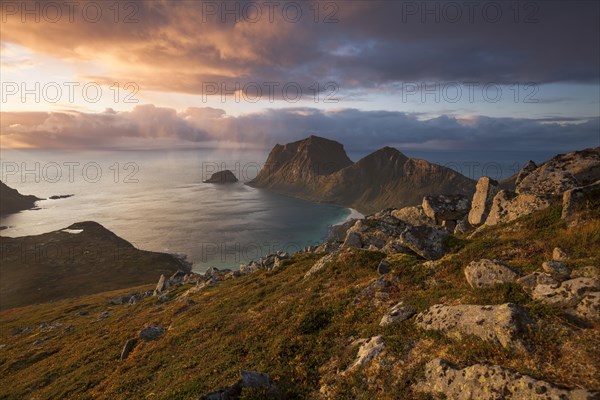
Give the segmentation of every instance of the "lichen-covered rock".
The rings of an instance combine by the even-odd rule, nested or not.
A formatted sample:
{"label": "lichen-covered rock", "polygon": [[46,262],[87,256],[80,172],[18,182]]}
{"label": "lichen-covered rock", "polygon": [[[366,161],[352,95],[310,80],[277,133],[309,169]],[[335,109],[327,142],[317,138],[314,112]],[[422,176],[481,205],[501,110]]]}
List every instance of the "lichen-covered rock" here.
{"label": "lichen-covered rock", "polygon": [[424,211],[422,206],[410,206],[406,207],[392,211],[392,216],[403,222],[414,226],[423,225],[432,225],[436,222],[430,218]]}
{"label": "lichen-covered rock", "polygon": [[401,322],[408,319],[418,312],[414,306],[406,305],[402,302],[399,303],[390,308],[390,309],[382,318],[380,322],[380,326],[386,326],[392,324]]}
{"label": "lichen-covered rock", "polygon": [[517,279],[516,283],[523,287],[523,289],[529,293],[536,287],[539,285],[548,285],[558,287],[560,283],[548,274],[539,272],[535,272]]}
{"label": "lichen-covered rock", "polygon": [[586,293],[576,307],[574,311],[576,316],[587,321],[596,323],[600,322],[600,291]]}
{"label": "lichen-covered rock", "polygon": [[422,203],[422,207],[425,214],[438,225],[441,225],[442,221],[447,220],[451,220],[456,221],[461,219],[469,213],[470,205],[470,200],[466,197],[462,195],[438,195],[436,196],[424,196]]}
{"label": "lichen-covered rock", "polygon": [[351,372],[363,367],[370,362],[382,352],[385,346],[382,336],[377,336],[367,339],[360,339],[353,343],[356,345],[360,345],[356,358],[354,362],[343,374]]}
{"label": "lichen-covered rock", "polygon": [[429,226],[421,225],[423,226],[410,226],[405,229],[400,236],[400,242],[420,256],[429,260],[435,260],[443,257],[448,250],[443,241],[448,237],[448,233],[446,231]]}
{"label": "lichen-covered rock", "polygon": [[526,348],[520,336],[527,331],[527,327],[531,322],[525,309],[512,303],[507,303],[500,305],[434,305],[426,311],[419,314],[416,318],[416,325],[425,330],[436,330],[451,336],[474,335],[486,340],[499,344],[506,348],[522,349]]}
{"label": "lichen-covered rock", "polygon": [[530,160],[523,166],[523,167],[519,172],[515,180],[515,185],[519,185],[523,180],[526,177],[532,172],[539,167],[537,165],[534,161]]}
{"label": "lichen-covered rock", "polygon": [[538,285],[532,290],[531,294],[533,298],[548,304],[564,307],[574,307],[580,302],[587,293],[600,290],[600,283],[597,279],[581,277],[564,281],[560,286],[554,285],[548,285],[542,284]]}
{"label": "lichen-covered rock", "polygon": [[560,195],[566,191],[578,187],[592,184],[600,179],[600,147],[596,147],[566,154],[561,154],[556,156],[544,163],[525,177],[516,187],[516,192],[521,193],[530,193]]}
{"label": "lichen-covered rock", "polygon": [[472,288],[483,288],[493,286],[502,283],[514,282],[518,278],[518,274],[510,268],[496,260],[482,259],[478,261],[473,261],[463,270],[467,281]]}
{"label": "lichen-covered rock", "polygon": [[159,296],[165,290],[169,287],[169,283],[166,279],[163,273],[160,277],[154,292],[154,296]]}
{"label": "lichen-covered rock", "polygon": [[518,194],[506,190],[502,190],[496,194],[493,200],[491,209],[485,223],[487,225],[495,225],[500,223],[504,223],[512,221],[520,217],[550,207],[552,199],[544,195],[540,195],[528,193]]}
{"label": "lichen-covered rock", "polygon": [[327,266],[330,262],[334,260],[335,256],[336,256],[335,253],[331,253],[322,257],[318,260],[313,265],[309,271],[304,275],[305,280],[306,279],[313,275]]}
{"label": "lichen-covered rock", "polygon": [[566,252],[560,248],[559,247],[555,247],[553,250],[552,256],[552,260],[559,261],[563,262],[568,260],[568,256]]}
{"label": "lichen-covered rock", "polygon": [[472,227],[470,223],[468,221],[468,217],[462,217],[464,218],[458,221],[457,221],[456,225],[454,229],[454,234],[457,235],[465,233],[471,229]]}
{"label": "lichen-covered rock", "polygon": [[582,389],[567,389],[508,370],[498,365],[477,364],[461,369],[456,368],[447,361],[442,359],[434,359],[425,365],[425,379],[415,385],[415,390],[432,394],[442,394],[448,399],[461,400],[590,400],[597,398],[595,394]]}
{"label": "lichen-covered rock", "polygon": [[477,181],[476,190],[471,203],[471,208],[468,214],[468,221],[470,225],[477,226],[484,223],[491,209],[494,197],[499,192],[498,182],[488,177],[482,177]]}
{"label": "lichen-covered rock", "polygon": [[592,184],[586,186],[580,187],[565,191],[562,198],[562,211],[561,218],[566,221],[571,223],[571,225],[576,224],[578,221],[573,221],[577,210],[581,209],[592,195],[600,191],[600,181],[597,181]]}
{"label": "lichen-covered rock", "polygon": [[570,278],[570,270],[562,261],[550,260],[552,261],[547,261],[542,264],[542,267],[545,272],[550,275],[554,278],[559,281],[563,281]]}

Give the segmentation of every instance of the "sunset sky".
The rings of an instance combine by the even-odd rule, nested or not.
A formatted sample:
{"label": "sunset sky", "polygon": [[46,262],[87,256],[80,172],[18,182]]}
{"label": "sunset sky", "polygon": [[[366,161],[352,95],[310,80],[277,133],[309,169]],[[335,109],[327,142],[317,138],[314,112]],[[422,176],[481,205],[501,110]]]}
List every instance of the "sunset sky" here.
{"label": "sunset sky", "polygon": [[149,1],[43,2],[2,1],[1,48],[1,148],[19,147],[116,149],[125,148],[180,148],[222,146],[265,148],[314,134],[342,141],[349,148],[376,148],[387,145],[410,149],[537,149],[564,151],[600,145],[600,3],[595,1],[475,1],[471,2],[353,1],[288,2],[258,1]]}

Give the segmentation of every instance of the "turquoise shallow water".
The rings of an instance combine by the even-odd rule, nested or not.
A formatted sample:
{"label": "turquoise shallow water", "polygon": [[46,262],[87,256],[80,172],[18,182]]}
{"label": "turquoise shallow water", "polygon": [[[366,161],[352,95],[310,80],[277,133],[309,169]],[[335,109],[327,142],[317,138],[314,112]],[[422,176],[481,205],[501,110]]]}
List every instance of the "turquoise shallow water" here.
{"label": "turquoise shallow water", "polygon": [[329,226],[342,221],[350,214],[350,210],[330,205],[312,203],[249,187],[241,182],[229,185],[218,185],[201,183],[217,168],[231,168],[241,180],[250,180],[267,157],[267,152],[210,150],[201,151],[145,152],[127,152],[11,151],[2,150],[2,180],[22,193],[46,197],[54,195],[75,194],[71,198],[39,201],[39,210],[29,210],[1,218],[0,225],[9,227],[1,232],[3,236],[19,236],[37,234],[64,228],[75,222],[95,220],[141,249],[186,254],[194,264],[194,270],[202,271],[212,266],[231,267],[280,249],[292,252],[308,245],[319,243],[327,233]]}

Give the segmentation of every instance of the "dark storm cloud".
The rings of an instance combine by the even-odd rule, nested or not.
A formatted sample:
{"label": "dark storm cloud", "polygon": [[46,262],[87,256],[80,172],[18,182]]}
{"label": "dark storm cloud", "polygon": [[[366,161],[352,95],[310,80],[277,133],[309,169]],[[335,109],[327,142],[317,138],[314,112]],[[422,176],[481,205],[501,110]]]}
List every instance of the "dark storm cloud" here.
{"label": "dark storm cloud", "polygon": [[[491,1],[381,1],[302,2],[302,18],[294,23],[282,17],[282,9],[288,2],[280,2],[271,22],[264,2],[255,2],[262,10],[262,16],[253,23],[241,11],[237,22],[230,16],[220,14],[226,3],[242,10],[250,2],[135,1],[135,23],[115,23],[113,14],[105,9],[102,20],[91,24],[75,12],[74,23],[50,23],[42,18],[39,23],[21,23],[22,16],[17,12],[3,9],[3,41],[20,44],[37,51],[71,59],[106,60],[106,80],[135,80],[142,89],[202,93],[203,83],[213,81],[231,84],[238,82],[297,82],[308,86],[313,82],[336,81],[344,88],[374,87],[395,82],[420,81],[529,82],[598,82],[600,66],[599,1],[535,1],[531,2]],[[217,7],[216,15],[209,14],[206,7],[211,4]],[[318,24],[314,22],[314,7],[320,10]],[[327,16],[332,16],[334,23],[322,23]]]}

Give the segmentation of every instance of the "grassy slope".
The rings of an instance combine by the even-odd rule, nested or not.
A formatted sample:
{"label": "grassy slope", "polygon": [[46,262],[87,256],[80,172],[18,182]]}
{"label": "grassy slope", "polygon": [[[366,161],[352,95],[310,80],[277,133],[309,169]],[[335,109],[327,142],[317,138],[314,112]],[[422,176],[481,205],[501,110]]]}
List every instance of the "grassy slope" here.
{"label": "grassy slope", "polygon": [[[263,271],[223,283],[190,296],[197,304],[191,306],[175,300],[160,305],[155,298],[148,298],[132,306],[109,306],[107,300],[125,291],[107,293],[1,312],[0,356],[0,398],[189,399],[234,382],[241,368],[268,372],[290,397],[313,398],[322,384],[329,384],[337,398],[357,399],[388,398],[421,398],[409,388],[421,376],[424,363],[435,357],[445,357],[461,366],[488,361],[565,386],[600,389],[600,327],[585,328],[575,325],[557,310],[533,301],[515,285],[504,285],[484,290],[472,290],[465,282],[462,269],[470,261],[481,258],[497,258],[522,271],[538,270],[556,245],[566,249],[573,258],[568,264],[573,268],[600,264],[600,219],[594,219],[576,228],[566,229],[560,220],[560,208],[552,208],[503,227],[491,229],[475,240],[454,239],[451,244],[456,251],[434,268],[425,268],[421,261],[409,256],[396,256],[390,278],[396,282],[390,293],[390,301],[404,300],[422,310],[435,303],[465,303],[488,304],[515,302],[527,307],[538,323],[528,337],[537,350],[531,355],[515,353],[472,337],[450,338],[417,329],[411,320],[382,329],[378,324],[386,308],[367,300],[353,305],[354,298],[377,277],[376,268],[383,253],[354,249],[342,253],[334,264],[307,280],[302,277],[319,255],[300,254],[287,261],[287,268],[270,272]],[[383,334],[387,349],[381,361],[366,369],[342,378],[336,374],[351,363],[358,349],[349,345],[355,339]],[[147,323],[158,323],[170,329],[160,340],[140,344],[124,362],[118,360],[123,343]],[[33,332],[13,335],[14,328],[33,327]],[[63,325],[53,330],[38,325],[58,321]],[[36,339],[51,338],[38,346],[32,344]],[[109,309],[109,318],[99,319],[100,313]],[[78,316],[84,309],[90,315]]]}

